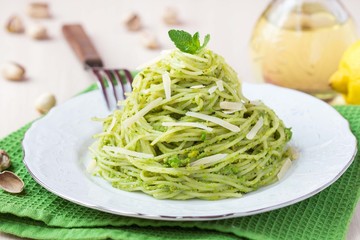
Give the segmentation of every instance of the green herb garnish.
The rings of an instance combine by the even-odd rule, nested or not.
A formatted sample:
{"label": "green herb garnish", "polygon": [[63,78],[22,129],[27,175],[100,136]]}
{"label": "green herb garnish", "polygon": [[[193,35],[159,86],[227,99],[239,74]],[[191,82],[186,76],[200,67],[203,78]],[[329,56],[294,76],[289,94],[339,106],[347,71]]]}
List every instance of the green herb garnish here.
{"label": "green herb garnish", "polygon": [[189,53],[191,54],[195,54],[199,52],[204,48],[205,48],[208,43],[210,39],[210,35],[208,34],[205,36],[204,41],[202,45],[200,44],[199,33],[197,32],[192,36],[191,34],[182,30],[175,30],[173,29],[168,32],[170,38],[174,43],[177,48],[183,52]]}
{"label": "green herb garnish", "polygon": [[183,167],[185,166],[190,162],[190,158],[181,158],[177,155],[175,155],[165,160],[165,163],[167,163],[167,165],[173,168]]}
{"label": "green herb garnish", "polygon": [[201,136],[201,140],[204,141],[206,140],[207,134],[204,132],[202,132]]}
{"label": "green herb garnish", "polygon": [[292,133],[291,128],[285,128],[284,131],[285,131],[286,141],[289,141],[292,137]]}

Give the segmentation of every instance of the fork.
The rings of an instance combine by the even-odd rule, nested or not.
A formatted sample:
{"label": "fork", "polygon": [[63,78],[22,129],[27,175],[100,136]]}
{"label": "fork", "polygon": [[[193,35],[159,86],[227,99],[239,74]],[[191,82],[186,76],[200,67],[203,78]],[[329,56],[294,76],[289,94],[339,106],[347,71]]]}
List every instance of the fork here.
{"label": "fork", "polygon": [[118,101],[123,100],[126,98],[125,92],[130,92],[132,89],[132,83],[133,79],[129,70],[125,69],[113,69],[105,68],[102,60],[89,37],[86,33],[83,27],[79,24],[67,24],[62,26],[62,31],[67,41],[86,70],[90,72],[93,77],[97,80],[97,84],[102,93],[105,102],[107,107],[110,111],[119,108]]}

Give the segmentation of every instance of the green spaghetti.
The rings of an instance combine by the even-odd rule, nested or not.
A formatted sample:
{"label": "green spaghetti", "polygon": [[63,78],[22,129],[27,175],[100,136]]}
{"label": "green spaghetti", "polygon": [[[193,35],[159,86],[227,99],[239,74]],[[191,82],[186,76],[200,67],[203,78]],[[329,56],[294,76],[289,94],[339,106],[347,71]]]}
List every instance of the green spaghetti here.
{"label": "green spaghetti", "polygon": [[97,142],[92,146],[94,174],[98,175],[111,183],[113,187],[128,191],[141,191],[158,199],[190,199],[194,198],[214,200],[240,196],[276,181],[291,162],[287,143],[291,137],[291,132],[275,114],[275,113],[260,101],[250,101],[242,95],[240,82],[234,70],[226,63],[222,57],[205,48],[205,44],[186,51],[177,49],[163,54],[157,61],[144,68],[134,79],[133,90],[122,103],[123,107],[102,120],[103,124],[103,132],[96,135]]}

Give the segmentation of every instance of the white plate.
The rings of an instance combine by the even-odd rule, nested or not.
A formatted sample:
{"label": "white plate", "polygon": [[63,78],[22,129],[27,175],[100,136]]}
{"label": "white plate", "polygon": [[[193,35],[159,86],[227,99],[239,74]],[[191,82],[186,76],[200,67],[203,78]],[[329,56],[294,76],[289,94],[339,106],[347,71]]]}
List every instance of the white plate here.
{"label": "white plate", "polygon": [[334,108],[319,100],[299,92],[269,85],[258,85],[244,84],[244,95],[251,99],[261,99],[277,113],[287,126],[293,128],[293,138],[290,144],[299,149],[300,155],[281,181],[246,195],[241,198],[235,198],[215,201],[197,200],[178,201],[174,200],[157,200],[143,193],[132,193],[113,188],[106,182],[98,177],[91,176],[85,171],[90,158],[87,147],[93,142],[92,135],[101,131],[101,125],[90,120],[95,116],[102,117],[108,114],[99,91],[94,91],[74,98],[50,111],[47,115],[33,124],[26,134],[23,143],[25,153],[24,162],[34,179],[49,191],[63,198],[78,204],[103,211],[126,216],[154,219],[177,220],[209,220],[250,215],[268,211],[287,206],[308,198],[322,190],[338,179],[351,163],[356,153],[356,140],[349,129],[348,123]]}

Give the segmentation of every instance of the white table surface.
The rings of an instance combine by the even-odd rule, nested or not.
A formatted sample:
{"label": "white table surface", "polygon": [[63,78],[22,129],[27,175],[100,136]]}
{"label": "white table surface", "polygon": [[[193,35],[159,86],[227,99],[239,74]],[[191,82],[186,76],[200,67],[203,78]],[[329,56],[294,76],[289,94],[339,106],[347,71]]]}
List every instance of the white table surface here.
{"label": "white table surface", "polygon": [[[21,0],[12,1],[6,0],[0,0],[0,65],[8,61],[14,61],[24,65],[27,71],[27,80],[20,82],[13,82],[3,79],[0,75],[0,138],[3,137],[39,116],[34,107],[34,102],[39,95],[44,92],[51,92],[55,94],[59,105],[94,82],[82,68],[62,36],[61,25],[65,23],[79,23],[83,24],[101,54],[106,66],[132,69],[158,55],[160,50],[146,50],[140,42],[140,33],[133,33],[125,30],[122,23],[123,16],[131,11],[135,11],[139,14],[143,21],[144,28],[153,33],[158,37],[163,49],[168,49],[173,47],[167,36],[167,32],[171,27],[165,25],[162,21],[162,14],[167,6],[178,8],[180,18],[183,23],[177,27],[192,32],[199,31],[203,36],[207,33],[211,34],[210,48],[222,55],[234,68],[244,81],[251,81],[252,77],[249,67],[248,52],[247,46],[254,23],[269,1],[233,0],[184,0],[180,1],[160,0],[147,1],[143,0],[109,0],[105,1],[97,0],[57,0],[49,1],[53,18],[48,20],[33,20],[26,16],[26,6],[31,1]],[[44,41],[34,41],[24,34],[18,35],[8,34],[3,27],[8,17],[13,14],[17,14],[23,18],[26,26],[37,23],[45,24],[52,39]],[[356,212],[351,223],[347,237],[348,240],[360,239],[360,205],[359,203]],[[348,9],[356,21],[360,26],[360,2],[356,0],[343,0],[344,4]],[[0,233],[0,239],[20,239],[9,235]]]}

